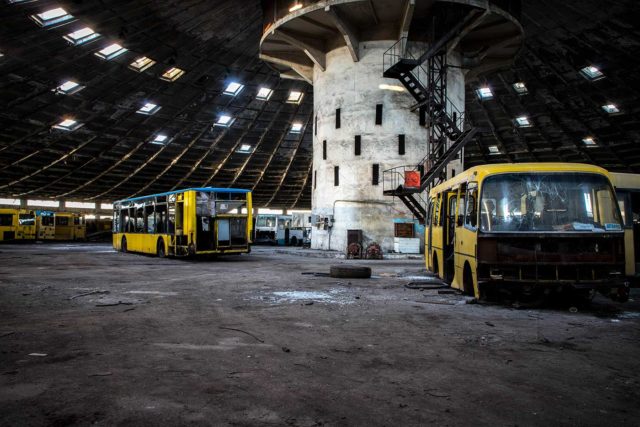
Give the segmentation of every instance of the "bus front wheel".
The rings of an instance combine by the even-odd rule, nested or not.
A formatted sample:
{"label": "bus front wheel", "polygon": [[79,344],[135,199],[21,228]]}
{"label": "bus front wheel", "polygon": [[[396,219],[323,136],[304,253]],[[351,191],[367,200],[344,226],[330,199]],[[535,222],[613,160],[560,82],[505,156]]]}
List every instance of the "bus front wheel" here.
{"label": "bus front wheel", "polygon": [[126,253],[127,253],[127,242],[126,237],[123,237],[121,243],[121,252]]}
{"label": "bus front wheel", "polygon": [[157,249],[157,257],[160,258],[164,258],[166,257],[165,246],[162,238],[160,238],[159,240],[158,238]]}

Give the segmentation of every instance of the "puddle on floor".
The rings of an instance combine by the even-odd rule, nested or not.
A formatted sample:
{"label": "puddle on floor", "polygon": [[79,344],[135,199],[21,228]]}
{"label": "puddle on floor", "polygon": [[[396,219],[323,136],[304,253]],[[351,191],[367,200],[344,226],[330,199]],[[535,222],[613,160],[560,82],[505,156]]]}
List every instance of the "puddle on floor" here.
{"label": "puddle on floor", "polygon": [[337,289],[333,289],[325,292],[315,291],[279,291],[271,292],[266,295],[251,298],[256,299],[274,304],[281,303],[292,303],[303,302],[307,303],[314,302],[319,302],[344,305],[345,304],[352,304],[354,301],[354,297],[342,290]]}

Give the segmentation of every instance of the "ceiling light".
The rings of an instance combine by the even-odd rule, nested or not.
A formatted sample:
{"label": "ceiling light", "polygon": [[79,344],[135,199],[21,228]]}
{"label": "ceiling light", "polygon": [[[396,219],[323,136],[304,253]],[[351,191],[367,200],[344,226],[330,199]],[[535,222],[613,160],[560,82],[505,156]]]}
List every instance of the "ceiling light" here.
{"label": "ceiling light", "polygon": [[590,65],[592,66],[587,66],[581,69],[580,72],[587,80],[594,81],[604,78],[604,74],[597,67]]}
{"label": "ceiling light", "polygon": [[144,104],[141,108],[136,111],[136,113],[147,115],[152,115],[154,114],[161,109],[161,107],[155,104],[149,102]]}
{"label": "ceiling light", "polygon": [[296,2],[289,8],[289,12],[293,12],[298,10],[302,8],[304,6],[301,3],[297,2]]}
{"label": "ceiling light", "polygon": [[161,75],[160,79],[171,82],[175,81],[183,75],[184,75],[185,71],[177,67],[172,67],[166,71]]}
{"label": "ceiling light", "polygon": [[292,103],[299,104],[301,101],[303,97],[303,93],[299,91],[291,91],[286,102],[288,103]]}
{"label": "ceiling light", "polygon": [[614,104],[613,104],[602,105],[602,109],[609,114],[616,114],[620,112],[619,108]]}
{"label": "ceiling light", "polygon": [[524,82],[517,82],[512,85],[512,86],[516,93],[517,93],[520,95],[524,95],[528,93],[528,90]]}
{"label": "ceiling light", "polygon": [[250,153],[252,150],[252,146],[248,144],[242,144],[238,150],[236,151],[239,153],[245,153],[243,154]]}
{"label": "ceiling light", "polygon": [[476,93],[480,100],[488,100],[493,98],[493,94],[490,88],[488,87],[482,87],[477,89],[476,88]]}
{"label": "ceiling light", "polygon": [[213,125],[219,126],[226,127],[230,126],[233,122],[234,120],[231,116],[225,115],[221,115],[220,117],[219,115],[217,122]]}
{"label": "ceiling light", "polygon": [[71,44],[77,46],[97,38],[101,36],[92,29],[88,27],[83,28],[68,34],[62,37],[66,40]]}
{"label": "ceiling light", "polygon": [[101,58],[106,60],[110,60],[126,52],[127,49],[116,43],[110,45],[95,53],[95,55]]}
{"label": "ceiling light", "polygon": [[53,130],[54,129],[69,131],[73,131],[81,127],[83,124],[77,122],[76,120],[72,119],[64,119],[64,120],[57,124],[52,126]]}
{"label": "ceiling light", "polygon": [[302,129],[303,126],[302,123],[296,122],[297,123],[293,123],[290,130],[291,133],[300,133]]}
{"label": "ceiling light", "polygon": [[163,145],[167,142],[168,137],[166,135],[162,134],[157,134],[153,139],[151,142],[153,144],[158,144]]}
{"label": "ceiling light", "polygon": [[54,8],[39,14],[31,15],[30,18],[35,21],[38,25],[42,27],[46,27],[57,24],[65,22],[73,19],[73,16],[67,13],[65,9],[61,8]]}
{"label": "ceiling light", "polygon": [[245,86],[241,84],[236,82],[230,82],[226,88],[223,93],[227,95],[230,95],[235,96],[241,92],[244,87]]}
{"label": "ceiling light", "polygon": [[273,92],[273,90],[265,87],[261,87],[258,92],[256,98],[256,99],[266,101],[270,98]]}
{"label": "ceiling light", "polygon": [[515,122],[517,126],[522,128],[531,127],[532,125],[527,116],[522,116],[515,119]]}
{"label": "ceiling light", "polygon": [[129,68],[133,70],[138,72],[142,72],[154,65],[157,62],[153,60],[152,59],[145,56],[143,56],[136,59],[136,60],[129,64]]}
{"label": "ceiling light", "polygon": [[82,86],[76,82],[68,80],[52,90],[57,94],[67,95],[71,95],[83,89],[86,86]]}
{"label": "ceiling light", "polygon": [[597,145],[594,139],[594,138],[589,136],[582,139],[582,141],[585,146],[592,147]]}
{"label": "ceiling light", "polygon": [[384,90],[388,90],[392,91],[401,92],[405,91],[405,90],[402,86],[396,85],[380,84],[379,87],[379,89]]}
{"label": "ceiling light", "polygon": [[500,151],[498,147],[499,146],[493,145],[489,146],[488,147],[489,154],[493,155],[500,154]]}

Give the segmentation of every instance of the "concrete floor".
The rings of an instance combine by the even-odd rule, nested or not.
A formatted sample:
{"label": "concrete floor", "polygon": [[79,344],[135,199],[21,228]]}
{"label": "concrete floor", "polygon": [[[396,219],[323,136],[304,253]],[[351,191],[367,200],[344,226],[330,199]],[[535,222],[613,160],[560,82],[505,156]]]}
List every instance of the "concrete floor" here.
{"label": "concrete floor", "polygon": [[284,425],[303,426],[326,425],[470,425],[637,426],[640,422],[640,379],[638,371],[640,328],[640,292],[634,292],[630,303],[617,304],[598,296],[590,306],[573,313],[560,303],[552,308],[518,309],[503,305],[465,304],[461,297],[403,288],[409,279],[395,276],[423,273],[422,261],[398,260],[360,263],[373,266],[376,279],[346,280],[300,274],[309,271],[328,271],[329,264],[345,261],[276,254],[272,248],[256,248],[251,255],[223,258],[216,261],[185,261],[116,253],[108,245],[37,244],[0,246],[0,425]]}

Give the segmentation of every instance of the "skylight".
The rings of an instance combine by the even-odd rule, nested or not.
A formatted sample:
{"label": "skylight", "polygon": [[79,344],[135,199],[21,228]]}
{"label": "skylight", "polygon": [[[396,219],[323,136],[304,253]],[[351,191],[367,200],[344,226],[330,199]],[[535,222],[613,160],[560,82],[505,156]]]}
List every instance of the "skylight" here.
{"label": "skylight", "polygon": [[152,139],[151,143],[154,144],[158,144],[163,145],[167,143],[168,138],[169,137],[163,134],[158,134]]}
{"label": "skylight", "polygon": [[595,81],[604,78],[604,74],[600,71],[600,69],[592,65],[584,67],[580,70],[580,74],[588,80],[593,81]]}
{"label": "skylight", "polygon": [[231,82],[226,88],[223,93],[227,95],[230,95],[235,96],[241,92],[244,87],[245,86],[241,84],[236,82]]}
{"label": "skylight", "polygon": [[152,115],[154,114],[161,109],[161,107],[153,103],[147,102],[139,109],[136,112],[140,114],[148,115]]}
{"label": "skylight", "polygon": [[83,125],[82,124],[73,119],[64,119],[64,120],[57,124],[52,126],[53,129],[55,129],[67,131],[73,131],[81,127]]}
{"label": "skylight", "polygon": [[523,128],[530,127],[533,125],[532,124],[528,118],[527,116],[522,116],[515,119],[515,122],[517,126]]}
{"label": "skylight", "polygon": [[287,101],[288,103],[292,103],[299,104],[301,101],[303,97],[303,93],[299,91],[291,91],[289,94]]}
{"label": "skylight", "polygon": [[71,95],[83,89],[86,86],[82,86],[76,82],[69,80],[63,83],[54,89],[53,90],[56,94],[67,95]]}
{"label": "skylight", "polygon": [[618,107],[614,104],[606,104],[608,105],[603,105],[602,108],[606,113],[611,114],[615,114],[620,113],[620,111]]}
{"label": "skylight", "polygon": [[302,129],[303,126],[302,123],[297,122],[292,124],[290,132],[293,133],[300,133]]}
{"label": "skylight", "polygon": [[184,75],[185,71],[177,67],[174,67],[170,68],[161,75],[160,79],[171,82],[175,81],[183,75]]}
{"label": "skylight", "polygon": [[489,154],[493,155],[500,154],[500,151],[497,145],[490,145],[492,146],[488,146]]}
{"label": "skylight", "polygon": [[248,144],[242,144],[237,151],[239,153],[251,153],[252,151],[252,146]]}
{"label": "skylight", "polygon": [[476,93],[479,99],[482,100],[488,100],[493,98],[493,94],[490,88],[488,87],[483,87],[476,89]]}
{"label": "skylight", "polygon": [[261,87],[258,92],[256,98],[256,99],[266,101],[270,98],[273,92],[273,90],[265,87]]}
{"label": "skylight", "polygon": [[97,38],[101,36],[92,29],[88,27],[83,28],[68,34],[62,37],[66,40],[71,44],[77,46]]}
{"label": "skylight", "polygon": [[512,85],[512,86],[516,93],[517,93],[520,95],[524,95],[528,93],[528,90],[524,82],[517,82]]}
{"label": "skylight", "polygon": [[157,62],[153,60],[152,59],[145,56],[143,56],[136,59],[136,60],[129,64],[129,68],[133,70],[138,72],[142,72],[154,65]]}
{"label": "skylight", "polygon": [[95,55],[105,60],[110,60],[126,52],[128,50],[117,43],[114,43],[110,45],[95,53]]}
{"label": "skylight", "polygon": [[73,19],[73,16],[67,13],[65,9],[61,8],[54,8],[39,14],[31,15],[30,18],[35,21],[38,25],[42,27],[46,27],[57,24],[65,22]]}
{"label": "skylight", "polygon": [[217,121],[214,125],[218,126],[227,127],[228,127],[232,124],[234,120],[231,116],[227,115],[222,115],[218,117]]}
{"label": "skylight", "polygon": [[597,145],[594,138],[589,136],[582,139],[583,144],[588,147],[592,147]]}

